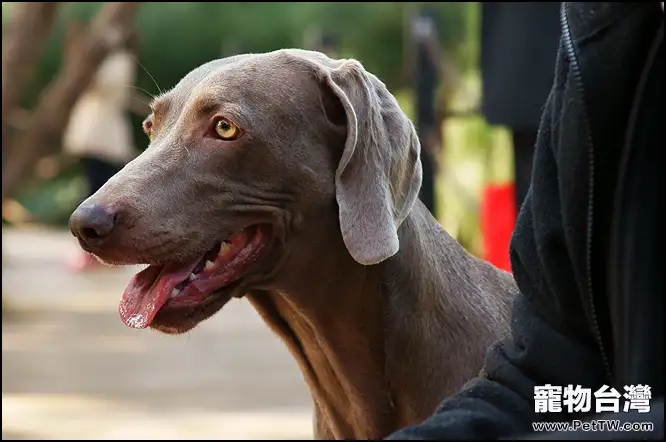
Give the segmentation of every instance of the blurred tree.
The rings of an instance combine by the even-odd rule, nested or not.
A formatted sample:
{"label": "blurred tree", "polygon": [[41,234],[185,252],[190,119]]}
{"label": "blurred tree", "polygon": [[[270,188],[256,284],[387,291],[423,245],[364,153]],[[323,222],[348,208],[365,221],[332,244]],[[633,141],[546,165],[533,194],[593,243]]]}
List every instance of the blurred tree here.
{"label": "blurred tree", "polygon": [[[91,81],[97,69],[113,46],[121,44],[129,35],[127,28],[140,3],[134,2],[115,2],[108,4],[102,9],[91,24],[85,39],[81,44],[79,57],[68,57],[68,61],[55,79],[44,91],[30,118],[30,125],[5,144],[3,140],[3,155],[7,155],[3,165],[2,184],[2,200],[13,193],[24,177],[49,148],[53,146],[52,140],[61,138],[70,113],[78,98]],[[3,76],[3,82],[14,83],[15,79]],[[13,27],[19,27],[23,24],[14,22]],[[3,53],[3,68],[5,64],[5,57]]]}
{"label": "blurred tree", "polygon": [[[310,2],[306,3],[284,2],[263,2],[259,3],[239,2],[172,2],[168,3],[147,3],[141,7],[137,19],[142,47],[140,61],[157,81],[160,87],[171,87],[192,68],[220,56],[220,49],[228,41],[236,42],[249,52],[262,52],[287,47],[301,47],[306,30],[314,26],[320,27],[337,35],[343,56],[356,58],[384,81],[392,91],[409,85],[403,70],[406,46],[404,36],[409,25],[405,18],[413,4],[398,2]],[[470,60],[467,40],[470,4],[463,2],[439,2],[429,4],[440,25],[440,44],[459,69],[464,70],[472,66],[475,60]],[[55,33],[39,70],[39,77],[25,98],[29,102],[35,100],[40,90],[58,69],[66,24],[69,20],[90,20],[104,3],[99,2],[66,3]],[[145,72],[139,81],[141,86],[157,92],[156,86]]]}
{"label": "blurred tree", "polygon": [[60,2],[37,2],[33,3],[21,3],[16,6],[13,22],[3,37],[2,66],[2,130],[3,166],[9,131],[8,122],[10,113],[18,107],[21,96],[21,91],[30,77],[51,33],[52,28]]}

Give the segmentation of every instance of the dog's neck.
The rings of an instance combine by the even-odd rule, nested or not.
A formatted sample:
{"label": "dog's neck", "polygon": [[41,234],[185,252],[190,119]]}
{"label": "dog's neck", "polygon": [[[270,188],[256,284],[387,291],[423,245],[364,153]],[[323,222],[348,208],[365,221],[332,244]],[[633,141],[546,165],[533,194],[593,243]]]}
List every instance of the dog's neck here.
{"label": "dog's neck", "polygon": [[[444,394],[450,394],[480,369],[482,354],[470,350],[466,343],[488,328],[484,325],[465,322],[475,305],[468,299],[454,299],[472,291],[469,271],[460,271],[454,267],[472,266],[473,259],[439,225],[420,204],[400,227],[400,252],[383,264],[365,267],[353,261],[341,241],[305,268],[308,281],[317,281],[317,287],[304,287],[297,284],[284,291],[269,291],[251,294],[249,299],[267,323],[285,342],[300,366],[314,399],[316,418],[316,436],[320,438],[380,439],[402,426],[413,424],[429,415]],[[427,376],[413,380],[411,367],[419,367]],[[461,371],[459,358],[467,358],[470,369]],[[453,270],[442,275],[442,266],[453,265]],[[451,361],[454,373],[441,365]],[[470,327],[478,330],[470,335]]]}
{"label": "dog's neck", "polygon": [[[296,360],[312,394],[318,418],[326,422],[325,435],[317,434],[319,438],[377,438],[377,432],[363,433],[367,426],[381,424],[373,422],[379,409],[385,415],[386,423],[394,422],[389,389],[384,374],[385,355],[382,313],[385,307],[380,297],[375,277],[359,272],[340,272],[338,284],[324,284],[325,289],[309,300],[306,294],[272,292],[250,295],[249,299],[267,323],[283,340]],[[326,305],[319,304],[325,299]],[[376,397],[378,392],[384,397]]]}

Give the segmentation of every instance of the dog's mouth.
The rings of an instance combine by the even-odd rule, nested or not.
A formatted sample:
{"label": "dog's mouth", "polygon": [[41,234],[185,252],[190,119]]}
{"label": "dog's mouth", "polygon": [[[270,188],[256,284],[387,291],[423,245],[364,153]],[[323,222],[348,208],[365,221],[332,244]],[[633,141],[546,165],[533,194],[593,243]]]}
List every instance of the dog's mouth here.
{"label": "dog's mouth", "polygon": [[219,242],[211,249],[198,258],[189,262],[169,263],[161,265],[151,265],[134,276],[127,286],[119,306],[119,313],[122,320],[127,326],[135,328],[145,328],[151,325],[157,314],[163,309],[187,309],[201,307],[216,292],[231,285],[243,277],[257,260],[262,257],[268,244],[267,234],[262,226],[256,225],[239,231],[223,241]]}

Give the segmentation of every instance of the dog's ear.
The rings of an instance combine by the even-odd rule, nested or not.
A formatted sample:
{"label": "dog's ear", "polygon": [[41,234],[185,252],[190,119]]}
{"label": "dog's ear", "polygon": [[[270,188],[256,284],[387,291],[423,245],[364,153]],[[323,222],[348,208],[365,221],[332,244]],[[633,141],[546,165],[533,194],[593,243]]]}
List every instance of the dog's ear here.
{"label": "dog's ear", "polygon": [[[422,169],[420,159],[420,144],[413,125],[400,108],[395,98],[378,78],[366,71],[360,63],[354,60],[345,60],[323,69],[320,78],[323,87],[328,88],[339,101],[346,117],[347,134],[343,152],[335,174],[336,197],[339,208],[339,220],[343,239],[350,254],[358,262],[365,265],[377,264],[394,255],[399,250],[398,229],[417,200],[422,181]],[[342,112],[326,112],[328,119]]]}

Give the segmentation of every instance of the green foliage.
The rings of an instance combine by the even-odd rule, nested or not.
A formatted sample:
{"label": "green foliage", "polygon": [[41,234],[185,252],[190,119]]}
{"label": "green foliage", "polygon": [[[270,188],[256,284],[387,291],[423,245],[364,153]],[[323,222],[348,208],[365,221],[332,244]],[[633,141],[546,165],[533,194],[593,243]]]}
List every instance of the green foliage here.
{"label": "green foliage", "polygon": [[[339,33],[342,52],[345,56],[355,57],[364,63],[368,69],[384,80],[391,90],[406,86],[403,71],[407,14],[415,4],[396,2],[358,2],[350,3],[328,2],[263,2],[259,3],[239,2],[170,2],[166,3],[143,3],[136,20],[141,38],[140,62],[162,89],[170,88],[189,71],[199,65],[221,56],[224,44],[237,43],[247,52],[262,52],[288,47],[303,47],[305,31],[314,26]],[[473,16],[473,4],[462,2],[440,2],[428,5],[438,13],[441,41],[444,49],[462,70],[472,67],[469,58],[469,25]],[[25,98],[26,107],[34,103],[42,87],[54,76],[60,64],[66,23],[71,20],[89,20],[99,9],[103,2],[65,3],[61,11],[54,34],[42,59],[35,79]],[[157,94],[158,88],[146,72],[142,72],[136,85]]]}

